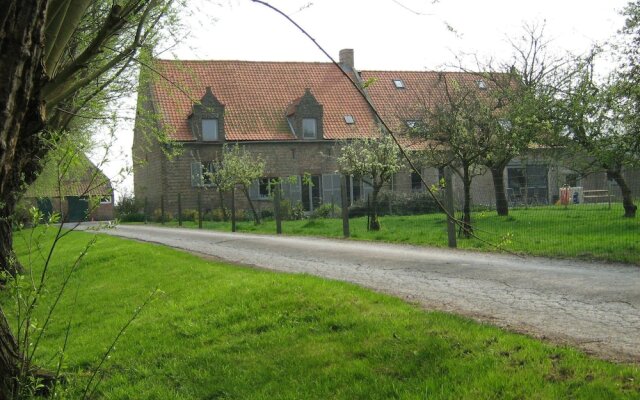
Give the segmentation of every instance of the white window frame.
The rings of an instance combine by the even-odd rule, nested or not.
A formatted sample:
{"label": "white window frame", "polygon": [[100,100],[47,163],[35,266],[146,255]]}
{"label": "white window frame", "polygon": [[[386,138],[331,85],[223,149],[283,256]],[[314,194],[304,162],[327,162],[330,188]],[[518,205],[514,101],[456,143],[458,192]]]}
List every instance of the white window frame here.
{"label": "white window frame", "polygon": [[402,79],[393,79],[394,86],[398,89],[404,89],[407,87]]}

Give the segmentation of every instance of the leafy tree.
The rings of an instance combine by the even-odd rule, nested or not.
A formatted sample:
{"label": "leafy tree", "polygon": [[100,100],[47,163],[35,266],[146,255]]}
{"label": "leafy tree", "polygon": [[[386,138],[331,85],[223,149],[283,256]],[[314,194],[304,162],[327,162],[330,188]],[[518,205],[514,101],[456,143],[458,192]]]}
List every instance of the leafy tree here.
{"label": "leafy tree", "polygon": [[[41,161],[55,144],[54,135],[60,134],[62,138],[74,129],[81,131],[106,110],[105,105],[116,97],[118,88],[124,91],[138,50],[144,45],[151,45],[157,37],[156,33],[169,21],[173,2],[169,0],[122,0],[117,2],[108,0],[3,0],[0,4],[2,11],[0,18],[0,145],[0,268],[12,275],[23,271],[12,251],[11,217],[18,201],[27,186],[34,181],[42,169]],[[23,355],[9,328],[4,314],[0,312],[0,398],[10,399],[17,395],[17,378],[21,368],[31,371],[32,365],[19,365]]]}
{"label": "leafy tree", "polygon": [[620,32],[620,38],[622,43],[619,49],[622,55],[618,69],[619,73],[617,80],[616,86],[619,96],[624,97],[627,103],[624,117],[632,137],[631,148],[637,157],[640,157],[640,1],[636,0],[630,2],[625,8],[622,13],[625,17],[625,23]]}
{"label": "leafy tree", "polygon": [[589,167],[605,171],[609,177],[615,181],[620,188],[623,200],[624,217],[632,218],[636,216],[637,207],[634,203],[632,191],[624,179],[623,170],[628,167],[640,166],[640,158],[634,149],[637,138],[633,120],[627,117],[633,114],[634,104],[624,95],[625,89],[620,87],[620,82],[615,74],[611,76],[604,82],[597,82],[594,71],[594,54],[584,59],[578,60],[569,80],[557,102],[557,116],[564,129],[561,137],[566,145],[573,149],[573,153],[579,156],[576,160],[582,160]]}
{"label": "leafy tree", "polygon": [[493,117],[494,107],[484,93],[480,91],[475,80],[466,75],[466,80],[457,79],[456,75],[442,73],[436,83],[432,93],[435,97],[431,102],[422,104],[420,112],[420,121],[409,129],[409,134],[425,139],[423,154],[427,164],[436,167],[450,166],[454,172],[462,180],[464,193],[462,226],[464,237],[470,237],[473,232],[471,221],[471,186],[473,178],[483,172],[482,161],[487,153],[491,137],[489,133],[499,128],[497,119]]}
{"label": "leafy tree", "polygon": [[210,175],[212,184],[216,187],[220,194],[222,202],[223,193],[231,190],[237,186],[240,186],[250,206],[256,224],[260,224],[260,217],[256,210],[249,193],[249,186],[256,180],[264,175],[265,164],[263,160],[248,152],[244,148],[237,144],[233,146],[229,146],[225,144],[223,148],[221,160],[215,163],[215,167]]}
{"label": "leafy tree", "polygon": [[390,136],[386,135],[378,139],[355,139],[341,146],[340,155],[337,160],[339,166],[342,173],[366,179],[371,179],[372,192],[371,201],[372,208],[369,229],[374,230],[380,230],[380,224],[377,213],[378,195],[384,184],[390,181],[393,175],[401,169],[400,154],[396,144]]}
{"label": "leafy tree", "polygon": [[553,120],[552,105],[561,71],[566,62],[563,58],[549,55],[549,43],[544,37],[544,27],[532,26],[524,26],[522,36],[511,42],[513,56],[508,62],[495,66],[490,63],[486,65],[477,64],[477,69],[485,72],[476,73],[478,79],[488,81],[486,100],[490,111],[483,116],[486,120],[484,134],[488,136],[486,151],[479,162],[491,172],[493,180],[497,214],[501,216],[507,216],[509,209],[503,178],[506,166],[516,157],[523,154],[534,144],[546,143],[557,127]]}

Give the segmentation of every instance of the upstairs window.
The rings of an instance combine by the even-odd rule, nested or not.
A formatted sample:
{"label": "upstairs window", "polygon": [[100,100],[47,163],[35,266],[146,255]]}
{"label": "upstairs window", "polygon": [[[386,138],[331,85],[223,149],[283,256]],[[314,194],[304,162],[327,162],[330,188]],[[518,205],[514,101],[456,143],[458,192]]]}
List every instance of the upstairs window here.
{"label": "upstairs window", "polygon": [[203,141],[218,141],[218,119],[202,119],[202,137]]}
{"label": "upstairs window", "polygon": [[406,123],[407,127],[413,129],[417,128],[419,123],[419,121],[415,120],[407,120]]}
{"label": "upstairs window", "polygon": [[399,79],[394,79],[393,82],[396,88],[399,89],[403,89],[405,88],[405,84],[404,84],[403,80]]}
{"label": "upstairs window", "polygon": [[303,138],[306,139],[316,139],[317,137],[317,120],[314,118],[303,118],[302,123]]}

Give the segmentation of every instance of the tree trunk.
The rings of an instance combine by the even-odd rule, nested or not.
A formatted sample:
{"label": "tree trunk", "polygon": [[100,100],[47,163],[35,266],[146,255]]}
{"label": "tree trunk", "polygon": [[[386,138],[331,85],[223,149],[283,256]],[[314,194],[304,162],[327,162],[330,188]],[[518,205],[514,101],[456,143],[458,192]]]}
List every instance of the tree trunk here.
{"label": "tree trunk", "polygon": [[509,211],[509,207],[505,189],[504,184],[504,176],[503,178],[504,167],[502,164],[497,166],[491,166],[490,169],[492,176],[494,188],[495,197],[496,201],[496,211],[499,216],[508,216]]}
{"label": "tree trunk", "polygon": [[[44,129],[43,103],[40,99],[40,92],[46,81],[42,58],[43,52],[43,38],[45,15],[47,0],[9,0],[2,2],[2,15],[0,19],[0,109],[0,263],[0,267],[10,273],[21,272],[21,265],[8,261],[14,259],[13,249],[11,215],[26,186],[34,181],[41,169],[40,163],[47,151],[47,133]],[[8,325],[2,309],[0,309],[0,400],[11,400],[16,394],[20,365],[20,349]]]}
{"label": "tree trunk", "polygon": [[463,168],[463,179],[464,197],[463,212],[462,229],[463,237],[468,238],[472,236],[473,228],[472,230],[471,219],[471,176],[469,170],[469,166],[464,165]]}
{"label": "tree trunk", "polygon": [[242,186],[243,191],[251,209],[253,216],[255,224],[257,225],[261,224],[260,217],[258,214],[250,197],[249,191],[245,185]]}
{"label": "tree trunk", "polygon": [[369,225],[369,230],[376,231],[380,231],[380,225],[377,212],[378,195],[381,187],[376,187],[377,185],[373,188],[371,200],[370,220]]}
{"label": "tree trunk", "polygon": [[632,192],[626,182],[620,170],[609,170],[608,173],[610,177],[614,179],[617,184],[620,188],[623,200],[623,205],[625,212],[624,217],[629,218],[635,218],[636,216],[637,206],[633,202],[633,196]]}
{"label": "tree trunk", "polygon": [[221,212],[222,212],[223,221],[226,222],[228,221],[228,217],[224,203],[224,195],[223,191],[219,190],[218,189]]}

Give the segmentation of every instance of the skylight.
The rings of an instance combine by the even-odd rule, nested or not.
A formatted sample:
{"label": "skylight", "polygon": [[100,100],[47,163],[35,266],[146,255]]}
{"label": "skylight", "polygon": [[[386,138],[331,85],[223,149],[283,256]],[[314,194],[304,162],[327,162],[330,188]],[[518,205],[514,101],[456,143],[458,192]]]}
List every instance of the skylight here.
{"label": "skylight", "polygon": [[487,88],[487,85],[485,81],[481,79],[480,79],[476,81],[476,83],[479,89],[484,90],[488,89]]}
{"label": "skylight", "polygon": [[407,126],[412,129],[417,127],[418,125],[418,121],[414,120],[407,120],[406,123]]}
{"label": "skylight", "polygon": [[405,84],[404,84],[403,80],[399,79],[393,79],[393,82],[396,88],[400,89],[404,89],[405,88]]}
{"label": "skylight", "polygon": [[355,120],[353,116],[351,115],[346,115],[345,114],[344,119],[347,124],[354,124],[355,122]]}

